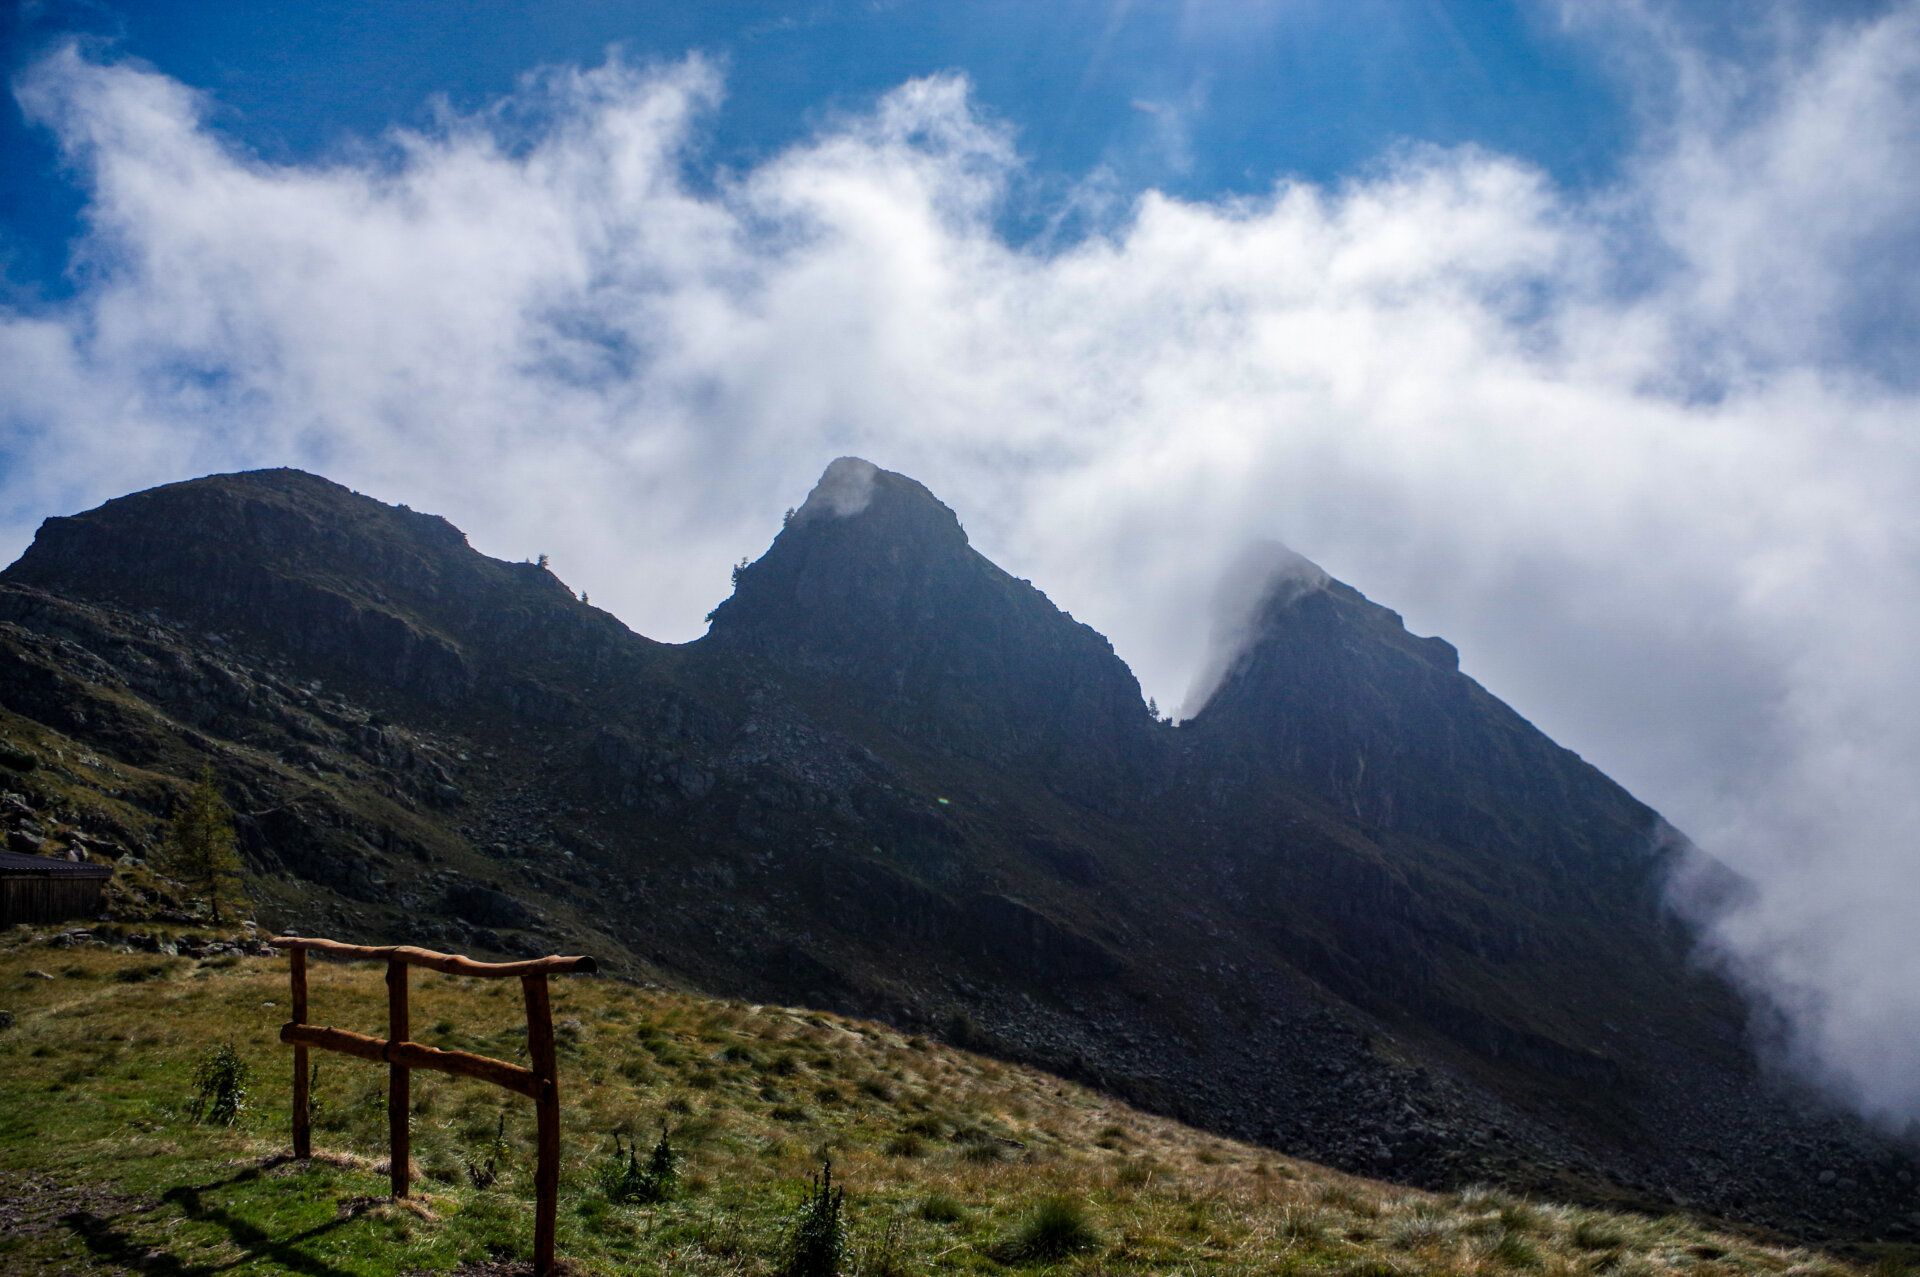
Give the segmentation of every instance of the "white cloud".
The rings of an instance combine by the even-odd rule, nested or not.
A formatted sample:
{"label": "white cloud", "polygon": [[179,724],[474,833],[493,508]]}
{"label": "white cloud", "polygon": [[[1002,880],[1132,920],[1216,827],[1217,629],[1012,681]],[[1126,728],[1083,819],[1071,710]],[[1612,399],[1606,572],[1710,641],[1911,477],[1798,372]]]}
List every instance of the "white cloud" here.
{"label": "white cloud", "polygon": [[325,164],[275,167],[236,151],[203,123],[201,102],[157,72],[58,51],[21,82],[25,108],[55,130],[91,195],[83,282],[71,303],[0,317],[0,541],[21,549],[38,517],[208,470],[290,463],[451,518],[502,557],[550,553],[561,575],[649,635],[691,639],[741,553],[758,553],[831,458],[853,453],[918,477],[955,506],[984,551],[1111,636],[1159,700],[1175,703],[1204,659],[1215,577],[1251,540],[1277,538],[1459,645],[1465,667],[1760,882],[1756,904],[1720,925],[1726,951],[1795,1012],[1794,1056],[1874,1113],[1920,1113],[1920,957],[1908,937],[1920,903],[1911,778],[1920,767],[1920,675],[1908,637],[1920,612],[1913,359],[1920,8],[1824,30],[1791,57],[1728,66],[1664,37],[1652,18],[1631,29],[1669,67],[1644,153],[1615,190],[1574,197],[1520,163],[1474,150],[1409,151],[1371,177],[1214,206],[1145,193],[1107,232],[1066,248],[1017,250],[995,236],[992,215],[1020,163],[1008,133],[974,113],[959,80],[917,81],[755,170],[697,189],[682,174],[693,121],[718,107],[722,85],[705,63],[543,72],[510,105]]}

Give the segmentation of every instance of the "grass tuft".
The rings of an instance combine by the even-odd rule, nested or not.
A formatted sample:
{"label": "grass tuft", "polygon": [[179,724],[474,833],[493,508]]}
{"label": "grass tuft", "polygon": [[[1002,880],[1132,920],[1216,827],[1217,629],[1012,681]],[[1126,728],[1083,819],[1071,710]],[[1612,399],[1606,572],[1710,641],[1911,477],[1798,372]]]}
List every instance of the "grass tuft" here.
{"label": "grass tuft", "polygon": [[1018,1261],[1045,1261],[1065,1258],[1079,1252],[1093,1249],[1099,1245],[1099,1238],[1088,1217],[1084,1201],[1061,1193],[1043,1198],[1022,1222],[1003,1249],[1008,1256]]}

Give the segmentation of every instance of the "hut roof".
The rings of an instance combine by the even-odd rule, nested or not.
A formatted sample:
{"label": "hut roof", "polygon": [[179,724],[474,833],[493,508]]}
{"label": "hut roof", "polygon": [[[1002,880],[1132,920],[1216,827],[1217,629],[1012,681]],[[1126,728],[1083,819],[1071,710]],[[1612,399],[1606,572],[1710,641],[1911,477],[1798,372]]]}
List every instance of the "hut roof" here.
{"label": "hut roof", "polygon": [[112,877],[112,870],[110,866],[0,850],[0,876],[11,877],[26,875],[36,875],[72,879],[103,879]]}

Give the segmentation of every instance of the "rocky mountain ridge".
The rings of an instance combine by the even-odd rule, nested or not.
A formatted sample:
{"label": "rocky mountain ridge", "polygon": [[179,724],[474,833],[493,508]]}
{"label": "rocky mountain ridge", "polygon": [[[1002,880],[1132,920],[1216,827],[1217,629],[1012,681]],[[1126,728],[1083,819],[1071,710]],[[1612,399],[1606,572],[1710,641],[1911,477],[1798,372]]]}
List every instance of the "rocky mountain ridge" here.
{"label": "rocky mountain ridge", "polygon": [[406,939],[499,954],[586,948],[626,976],[870,1014],[1044,1065],[1204,1126],[1338,1165],[1430,1184],[1492,1178],[1572,1196],[1656,1205],[1684,1200],[1729,1217],[1815,1235],[1899,1235],[1917,1208],[1910,1154],[1758,1074],[1734,993],[1689,963],[1689,937],[1658,903],[1671,840],[1657,816],[1459,673],[1452,651],[1336,581],[1271,596],[1251,645],[1190,723],[1156,721],[1110,644],[972,550],[955,515],[914,481],[847,459],[835,465],[692,645],[655,644],[581,601],[540,565],[486,560],[443,520],[375,502],[295,470],[219,476],[140,493],[47,525],[0,581],[0,731],[53,762],[10,786],[35,820],[134,861],[180,779],[211,760],[237,810],[261,922],[365,940]]}

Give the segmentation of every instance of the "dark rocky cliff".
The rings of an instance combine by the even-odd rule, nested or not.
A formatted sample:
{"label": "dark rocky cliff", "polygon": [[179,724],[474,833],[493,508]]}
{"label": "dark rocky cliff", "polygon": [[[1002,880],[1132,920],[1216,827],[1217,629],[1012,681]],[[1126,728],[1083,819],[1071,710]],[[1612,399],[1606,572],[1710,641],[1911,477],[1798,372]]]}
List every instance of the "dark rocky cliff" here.
{"label": "dark rocky cliff", "polygon": [[837,460],[764,557],[738,572],[734,594],[712,613],[709,646],[772,662],[866,716],[930,748],[1035,771],[1064,793],[1107,808],[1129,807],[1149,782],[1155,734],[1137,680],[1101,635],[1063,613],[1030,583],[1014,578],[972,550],[955,514],[918,483],[854,458]]}
{"label": "dark rocky cliff", "polygon": [[[621,974],[871,1013],[1065,1071],[1187,1119],[1357,1170],[1437,1185],[1481,1178],[1657,1207],[1683,1196],[1720,1213],[1814,1232],[1906,1229],[1912,1168],[1869,1134],[1762,1083],[1731,991],[1688,963],[1687,935],[1659,906],[1658,817],[1459,673],[1451,651],[1335,581],[1275,594],[1206,709],[1182,727],[1154,721],[1107,641],[974,552],[953,513],[911,479],[840,461],[693,644],[666,648],[586,606],[540,566],[487,560],[445,521],[375,502],[298,471],[219,476],[142,493],[45,526],[30,552],[0,576],[0,733],[84,758],[122,847],[148,837],[172,787],[211,760],[237,809],[262,921],[358,940],[408,940],[493,954],[587,948]],[[1861,1188],[1828,1202],[1806,1187],[1833,1166]]]}
{"label": "dark rocky cliff", "polygon": [[1191,726],[1200,749],[1237,759],[1254,772],[1293,779],[1344,816],[1365,827],[1406,832],[1441,843],[1476,848],[1492,858],[1543,866],[1562,876],[1640,870],[1657,849],[1659,817],[1594,768],[1560,747],[1458,670],[1458,655],[1446,640],[1410,635],[1397,615],[1336,580],[1310,584],[1290,582],[1258,609],[1249,643]]}
{"label": "dark rocky cliff", "polygon": [[325,667],[366,676],[439,704],[454,704],[477,692],[511,696],[510,685],[553,676],[577,682],[612,664],[645,658],[649,645],[609,615],[585,606],[542,565],[502,563],[473,552],[459,530],[440,517],[383,505],[301,471],[274,470],[176,484],[116,499],[81,517],[47,519],[27,552],[4,574],[9,582],[49,589],[134,611],[157,607],[212,625],[246,629]]}

